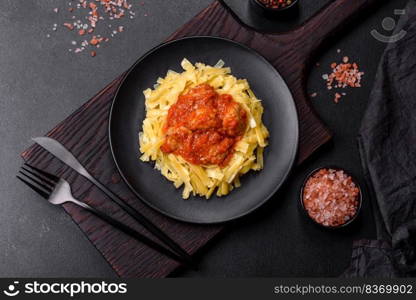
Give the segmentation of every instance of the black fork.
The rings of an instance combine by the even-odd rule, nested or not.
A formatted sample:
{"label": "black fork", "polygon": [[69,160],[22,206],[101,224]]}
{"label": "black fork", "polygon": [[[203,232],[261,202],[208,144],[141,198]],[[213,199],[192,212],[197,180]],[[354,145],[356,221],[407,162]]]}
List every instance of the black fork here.
{"label": "black fork", "polygon": [[119,230],[143,243],[162,254],[168,257],[195,269],[195,264],[190,257],[183,257],[157,243],[146,236],[138,232],[132,228],[111,217],[103,212],[96,209],[83,202],[76,199],[72,196],[71,189],[69,183],[63,179],[32,166],[25,163],[22,167],[17,176],[17,178],[27,185],[33,190],[52,204],[56,205],[60,205],[66,202],[71,202],[82,207],[113,226]]}

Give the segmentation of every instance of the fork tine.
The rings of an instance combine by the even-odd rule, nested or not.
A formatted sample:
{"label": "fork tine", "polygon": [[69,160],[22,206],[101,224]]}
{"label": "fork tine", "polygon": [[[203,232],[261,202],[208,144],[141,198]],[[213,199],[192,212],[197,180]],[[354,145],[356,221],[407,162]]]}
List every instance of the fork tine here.
{"label": "fork tine", "polygon": [[19,174],[20,174],[27,178],[38,185],[41,188],[50,194],[53,190],[54,188],[51,183],[47,183],[41,180],[38,176],[38,175],[33,176],[29,176],[29,175],[21,171],[20,169]]}
{"label": "fork tine", "polygon": [[[42,183],[47,185],[51,187],[52,189],[55,186],[56,182],[44,177],[33,171],[27,168],[25,167],[27,166],[22,166],[21,169],[28,173],[29,173],[34,176],[36,178],[42,181]],[[32,178],[32,176],[31,175],[31,180]]]}
{"label": "fork tine", "polygon": [[56,183],[59,181],[59,177],[56,176],[45,171],[41,170],[40,169],[30,165],[28,163],[24,163],[24,167],[25,166],[41,174],[52,181]]}
{"label": "fork tine", "polygon": [[17,175],[16,177],[21,181],[31,188],[32,189],[41,196],[46,199],[48,199],[49,195],[49,194],[40,189],[31,183],[27,181],[21,177]]}

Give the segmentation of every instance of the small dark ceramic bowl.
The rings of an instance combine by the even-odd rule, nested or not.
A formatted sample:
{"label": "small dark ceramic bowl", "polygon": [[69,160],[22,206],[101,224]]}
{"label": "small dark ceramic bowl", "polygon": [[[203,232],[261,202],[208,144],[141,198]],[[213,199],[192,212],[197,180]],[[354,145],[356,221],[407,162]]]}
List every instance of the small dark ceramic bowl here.
{"label": "small dark ceramic bowl", "polygon": [[272,8],[268,7],[258,0],[250,0],[254,5],[255,6],[260,9],[264,12],[268,14],[277,14],[281,13],[288,12],[292,9],[297,6],[299,1],[297,0],[293,0],[291,4],[285,7],[281,8]]}
{"label": "small dark ceramic bowl", "polygon": [[[300,192],[300,204],[305,215],[314,223],[318,225],[327,229],[337,229],[344,228],[354,222],[357,218],[360,213],[362,205],[362,190],[357,180],[356,179],[350,172],[338,167],[334,166],[329,166],[325,167],[320,167],[316,169],[315,169],[307,175],[302,185]],[[344,173],[351,177],[353,181],[359,190],[358,203],[356,214],[346,222],[340,225],[336,226],[327,226],[320,223],[313,219],[309,214],[304,205],[303,197],[304,193],[304,188],[309,178],[311,177],[321,169],[332,169],[337,170],[344,171]]]}

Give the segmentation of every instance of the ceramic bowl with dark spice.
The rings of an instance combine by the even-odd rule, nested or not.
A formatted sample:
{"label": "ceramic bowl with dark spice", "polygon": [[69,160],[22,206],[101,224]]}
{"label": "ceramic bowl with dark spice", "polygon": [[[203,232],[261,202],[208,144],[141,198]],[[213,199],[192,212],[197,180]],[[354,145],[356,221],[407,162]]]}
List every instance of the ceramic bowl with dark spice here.
{"label": "ceramic bowl with dark spice", "polygon": [[303,211],[313,222],[323,227],[333,229],[345,227],[353,222],[357,217],[361,209],[362,201],[362,191],[356,179],[348,172],[340,168],[339,167],[322,167],[314,170],[306,177],[301,189],[300,196],[300,203]]}
{"label": "ceramic bowl with dark spice", "polygon": [[272,14],[287,12],[296,7],[299,1],[297,0],[251,0],[251,1],[254,5],[255,6],[260,9],[267,13]]}

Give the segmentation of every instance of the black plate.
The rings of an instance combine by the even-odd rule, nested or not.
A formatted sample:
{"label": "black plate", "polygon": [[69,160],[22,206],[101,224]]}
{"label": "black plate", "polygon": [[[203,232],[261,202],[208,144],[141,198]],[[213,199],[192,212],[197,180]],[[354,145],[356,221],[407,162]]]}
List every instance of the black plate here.
{"label": "black plate", "polygon": [[[250,213],[268,200],[282,184],[290,172],[296,157],[298,141],[298,120],[293,98],[286,84],[273,66],[253,50],[235,42],[221,38],[207,37],[191,37],[163,44],[150,51],[135,63],[121,85],[116,95],[110,112],[109,131],[111,149],[115,162],[122,177],[134,193],[147,204],[162,213],[178,220],[195,223],[218,223],[232,220]],[[270,132],[269,146],[265,150],[265,168],[259,172],[251,172],[242,177],[242,187],[234,190],[228,195],[220,198],[213,196],[209,200],[199,197],[192,197],[186,200],[181,198],[182,189],[177,189],[155,169],[153,163],[144,163],[139,160],[139,153],[138,137],[145,114],[143,90],[153,86],[158,77],[164,77],[168,70],[182,71],[180,64],[183,58],[189,59],[192,63],[201,62],[212,65],[221,59],[232,69],[232,74],[239,78],[246,78],[257,97],[262,100],[265,111],[263,120]]]}

